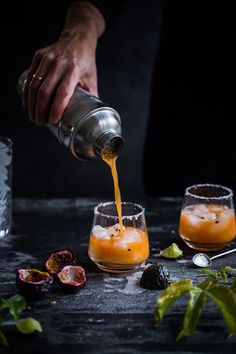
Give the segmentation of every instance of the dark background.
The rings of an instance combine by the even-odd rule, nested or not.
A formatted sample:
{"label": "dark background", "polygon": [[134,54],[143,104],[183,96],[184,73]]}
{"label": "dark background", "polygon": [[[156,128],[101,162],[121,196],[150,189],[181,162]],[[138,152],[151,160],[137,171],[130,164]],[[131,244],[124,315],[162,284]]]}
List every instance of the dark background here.
{"label": "dark background", "polygon": [[[111,176],[107,166],[102,161],[90,162],[77,161],[57,140],[46,128],[40,128],[33,125],[29,122],[16,91],[18,77],[30,64],[35,51],[52,43],[57,39],[62,27],[65,13],[65,5],[63,1],[22,1],[15,3],[8,3],[6,13],[1,17],[2,57],[2,112],[0,122],[0,135],[8,136],[13,140],[14,148],[13,171],[13,196],[18,197],[78,197],[83,196],[113,197],[113,190]],[[142,158],[149,104],[152,73],[154,62],[158,48],[161,18],[162,0],[148,0],[148,7],[142,0],[130,1],[100,42],[97,53],[99,87],[101,99],[118,110],[122,118],[123,134],[126,141],[125,149],[118,162],[121,189],[124,201],[130,198],[138,198],[144,194],[142,175]]]}

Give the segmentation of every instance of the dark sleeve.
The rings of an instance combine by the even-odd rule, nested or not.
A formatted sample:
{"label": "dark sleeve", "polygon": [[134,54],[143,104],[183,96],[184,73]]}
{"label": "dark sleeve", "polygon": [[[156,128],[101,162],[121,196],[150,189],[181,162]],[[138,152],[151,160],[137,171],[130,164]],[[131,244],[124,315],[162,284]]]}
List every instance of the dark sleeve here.
{"label": "dark sleeve", "polygon": [[126,3],[128,3],[128,0],[88,0],[94,5],[97,7],[102,14],[105,20],[107,28],[108,27],[114,22],[114,21],[118,16],[122,10]]}
{"label": "dark sleeve", "polygon": [[[120,13],[125,5],[127,4],[129,0],[86,0],[96,6],[103,16],[105,20],[106,24],[106,27],[109,28],[112,23],[113,23]],[[80,0],[69,0],[68,2],[70,3],[75,2]]]}

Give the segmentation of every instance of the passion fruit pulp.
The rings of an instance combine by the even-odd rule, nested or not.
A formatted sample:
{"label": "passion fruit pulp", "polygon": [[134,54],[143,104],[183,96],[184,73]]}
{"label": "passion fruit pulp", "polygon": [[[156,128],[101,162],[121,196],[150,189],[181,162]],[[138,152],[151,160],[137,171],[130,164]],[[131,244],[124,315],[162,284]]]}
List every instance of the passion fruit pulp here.
{"label": "passion fruit pulp", "polygon": [[54,252],[50,254],[45,263],[45,266],[49,274],[54,275],[58,274],[62,269],[65,266],[71,264],[73,264],[75,259],[73,254],[70,250],[66,249],[62,249]]}
{"label": "passion fruit pulp", "polygon": [[17,270],[16,284],[18,288],[20,293],[25,296],[28,300],[32,300],[37,299],[41,297],[47,293],[50,288],[53,281],[53,277],[47,272],[42,272],[36,269],[31,269],[24,268]]}
{"label": "passion fruit pulp", "polygon": [[57,276],[59,284],[64,291],[69,292],[75,292],[77,291],[84,286],[87,281],[87,276],[85,271],[84,268],[78,265],[66,265],[57,275]]}

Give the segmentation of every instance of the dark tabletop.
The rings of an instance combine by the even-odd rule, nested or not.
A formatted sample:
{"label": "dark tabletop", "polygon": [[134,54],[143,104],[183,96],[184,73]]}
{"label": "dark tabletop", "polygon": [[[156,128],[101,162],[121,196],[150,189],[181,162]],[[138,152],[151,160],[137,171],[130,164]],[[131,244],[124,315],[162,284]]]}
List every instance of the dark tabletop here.
{"label": "dark tabletop", "polygon": [[[195,333],[191,338],[176,342],[175,338],[180,329],[185,309],[186,298],[179,299],[165,317],[159,329],[154,328],[153,315],[156,299],[160,291],[143,289],[138,285],[144,267],[133,273],[122,275],[114,275],[102,272],[95,267],[87,256],[88,240],[93,217],[93,208],[98,200],[77,199],[69,200],[15,200],[14,205],[14,225],[12,234],[0,242],[0,297],[16,294],[15,279],[16,270],[21,267],[36,267],[41,268],[49,253],[60,248],[69,248],[73,250],[78,260],[87,270],[89,280],[85,287],[76,294],[63,294],[55,287],[43,299],[31,302],[27,315],[39,320],[43,328],[43,332],[37,335],[23,335],[10,328],[6,329],[5,333],[8,337],[10,345],[9,349],[0,348],[0,353],[23,354],[35,353],[39,354],[70,353],[102,354],[169,353],[236,353],[236,335],[226,340],[226,332],[224,322],[219,312],[213,303],[208,303],[201,317]],[[199,282],[199,270],[192,266],[190,260],[195,252],[187,248],[178,235],[178,222],[181,204],[181,200],[169,198],[139,202],[146,207],[146,217],[149,234],[151,255],[149,261],[156,261],[168,267],[172,282],[187,277]],[[159,257],[159,251],[172,243],[176,242],[184,252],[184,257],[177,261],[169,261]],[[235,255],[230,255],[214,261],[213,268],[216,269],[223,265],[230,265],[235,268]],[[228,248],[236,247],[236,243],[232,242]]]}

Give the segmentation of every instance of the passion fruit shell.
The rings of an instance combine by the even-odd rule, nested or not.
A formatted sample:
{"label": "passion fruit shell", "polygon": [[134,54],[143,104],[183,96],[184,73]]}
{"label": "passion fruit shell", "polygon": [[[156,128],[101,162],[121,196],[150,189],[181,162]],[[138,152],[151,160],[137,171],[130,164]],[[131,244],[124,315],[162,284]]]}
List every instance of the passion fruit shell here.
{"label": "passion fruit shell", "polygon": [[53,283],[53,277],[47,272],[43,272],[36,269],[21,268],[23,269],[17,269],[16,284],[20,293],[26,297],[29,300],[39,299],[40,298],[46,294],[50,288],[52,283]]}
{"label": "passion fruit shell", "polygon": [[169,274],[166,268],[163,266],[159,264],[153,264],[144,270],[144,271],[140,280],[140,285],[144,288],[150,289],[153,290],[161,290],[166,289],[169,284]]}
{"label": "passion fruit shell", "polygon": [[50,254],[45,263],[45,266],[49,274],[55,276],[61,271],[64,266],[71,264],[73,264],[75,259],[74,255],[70,250],[66,249],[63,249],[55,251],[54,252]]}
{"label": "passion fruit shell", "polygon": [[57,275],[58,283],[65,292],[75,292],[82,288],[85,284],[87,281],[87,276],[86,272],[84,268],[78,265],[66,265]]}

